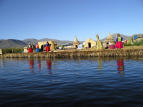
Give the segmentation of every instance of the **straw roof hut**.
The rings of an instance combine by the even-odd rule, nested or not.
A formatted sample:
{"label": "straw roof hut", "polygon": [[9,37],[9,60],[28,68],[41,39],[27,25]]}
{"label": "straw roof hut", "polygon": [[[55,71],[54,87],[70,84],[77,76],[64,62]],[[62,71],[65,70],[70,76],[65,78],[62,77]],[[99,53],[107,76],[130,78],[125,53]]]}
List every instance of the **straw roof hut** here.
{"label": "straw roof hut", "polygon": [[137,34],[139,35],[134,35],[132,36],[133,40],[133,42],[139,42],[143,41],[143,35],[141,34]]}
{"label": "straw roof hut", "polygon": [[48,42],[50,45],[50,50],[53,51],[56,49],[57,45],[54,41],[48,41]]}
{"label": "straw roof hut", "polygon": [[50,50],[52,51],[56,49],[57,45],[54,41],[50,40],[50,41],[42,41],[38,42],[39,48],[40,50],[42,46],[45,47],[47,43],[48,42],[50,45]]}
{"label": "straw roof hut", "polygon": [[110,43],[108,42],[115,43],[115,41],[111,34],[109,34],[104,42],[107,43],[107,42]]}
{"label": "straw roof hut", "polygon": [[115,44],[115,41],[111,34],[109,34],[106,39],[103,43],[103,47],[108,47],[109,46],[109,42],[113,44]]}
{"label": "straw roof hut", "polygon": [[83,43],[84,48],[96,48],[96,42],[93,40],[89,38],[88,40]]}
{"label": "straw roof hut", "polygon": [[78,37],[76,37],[73,43],[73,48],[78,48],[78,47],[80,43],[77,38]]}
{"label": "straw roof hut", "polygon": [[47,41],[40,41],[39,43],[38,41],[39,49],[43,48],[41,47],[44,46],[42,47],[46,46]]}

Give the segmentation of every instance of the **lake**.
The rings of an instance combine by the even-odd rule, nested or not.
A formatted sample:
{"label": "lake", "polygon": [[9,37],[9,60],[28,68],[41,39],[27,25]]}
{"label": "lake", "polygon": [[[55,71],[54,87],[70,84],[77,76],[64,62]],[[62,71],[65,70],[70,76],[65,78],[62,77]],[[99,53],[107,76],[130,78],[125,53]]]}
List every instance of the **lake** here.
{"label": "lake", "polygon": [[111,105],[124,106],[135,106],[142,105],[143,93],[143,58],[77,58],[73,59],[0,59],[0,106],[13,106],[17,107],[21,106],[40,107],[38,106],[59,107],[81,106],[84,107],[98,105],[106,106],[107,104]]}

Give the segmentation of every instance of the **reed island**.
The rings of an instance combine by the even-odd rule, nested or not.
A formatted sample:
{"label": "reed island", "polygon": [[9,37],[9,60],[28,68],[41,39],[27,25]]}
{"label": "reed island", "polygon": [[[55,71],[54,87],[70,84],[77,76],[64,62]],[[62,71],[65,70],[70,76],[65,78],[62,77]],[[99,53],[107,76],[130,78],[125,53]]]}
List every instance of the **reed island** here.
{"label": "reed island", "polygon": [[75,41],[74,39],[73,44],[64,46],[59,46],[54,42],[56,41],[41,41],[36,44],[36,45],[29,43],[28,46],[24,47],[23,49],[19,49],[19,51],[12,50],[8,52],[5,51],[7,50],[1,49],[0,50],[0,58],[57,58],[76,57],[135,57],[133,56],[139,57],[137,56],[142,57],[143,55],[143,46],[139,46],[140,43],[142,43],[143,37],[138,35],[135,35],[131,37],[127,40],[124,40],[123,37],[120,36],[120,34],[117,34],[116,40],[109,34],[106,39],[107,40],[102,41],[99,39],[99,35],[98,34],[96,35],[97,41],[95,41],[89,38],[88,40],[82,43],[79,42],[76,36]]}

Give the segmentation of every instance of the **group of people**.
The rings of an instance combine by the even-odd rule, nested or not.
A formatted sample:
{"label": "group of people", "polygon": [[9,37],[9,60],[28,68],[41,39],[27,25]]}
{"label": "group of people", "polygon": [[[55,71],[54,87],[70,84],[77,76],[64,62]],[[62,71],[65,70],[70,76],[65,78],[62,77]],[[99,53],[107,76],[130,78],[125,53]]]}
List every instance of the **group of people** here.
{"label": "group of people", "polygon": [[47,42],[45,47],[42,45],[40,49],[38,42],[36,45],[36,46],[32,44],[29,44],[28,47],[28,53],[32,53],[35,49],[36,52],[40,52],[44,51],[44,47],[45,49],[45,51],[48,52],[50,51],[50,44]]}
{"label": "group of people", "polygon": [[119,48],[119,49],[123,48],[123,44],[122,40],[123,42],[123,37],[120,36],[120,34],[117,34],[116,43],[110,42],[109,41],[108,46],[105,47],[105,49],[109,48],[112,49]]}

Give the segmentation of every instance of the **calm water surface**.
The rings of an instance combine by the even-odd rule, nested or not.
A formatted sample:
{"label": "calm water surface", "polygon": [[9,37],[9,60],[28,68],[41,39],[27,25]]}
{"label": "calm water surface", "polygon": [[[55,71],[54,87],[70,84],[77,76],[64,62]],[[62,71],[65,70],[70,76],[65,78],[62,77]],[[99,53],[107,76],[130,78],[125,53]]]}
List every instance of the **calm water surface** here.
{"label": "calm water surface", "polygon": [[107,104],[111,105],[110,104],[118,106],[141,106],[143,103],[143,58],[136,58],[132,59],[122,58],[115,59],[111,58],[102,59],[98,58],[82,59],[75,59],[0,59],[0,106],[16,106],[14,107],[24,106],[37,107],[45,105],[49,107],[59,107],[82,106],[90,106],[99,104],[107,106]]}

